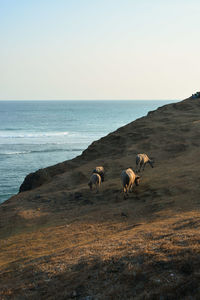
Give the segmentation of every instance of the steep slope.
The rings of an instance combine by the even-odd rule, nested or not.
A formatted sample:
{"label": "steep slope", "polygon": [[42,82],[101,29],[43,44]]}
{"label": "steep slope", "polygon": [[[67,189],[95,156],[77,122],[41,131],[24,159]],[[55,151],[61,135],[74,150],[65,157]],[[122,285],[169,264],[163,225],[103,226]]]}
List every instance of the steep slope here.
{"label": "steep slope", "polygon": [[[200,162],[199,150],[200,142],[200,99],[187,99],[182,102],[166,105],[94,142],[79,156],[73,159],[28,175],[20,188],[20,193],[10,199],[0,206],[0,227],[1,231],[0,274],[0,294],[3,299],[28,297],[46,299],[135,299],[186,299],[190,296],[197,300],[200,292],[199,279],[200,256],[199,258],[200,192],[199,186],[200,176],[199,166]],[[154,170],[147,166],[142,176],[141,183],[130,196],[128,200],[124,200],[121,193],[120,176],[121,171],[130,166],[135,168],[135,154],[145,152],[156,161]],[[89,191],[87,184],[91,171],[97,165],[104,165],[107,173],[100,194]]]}

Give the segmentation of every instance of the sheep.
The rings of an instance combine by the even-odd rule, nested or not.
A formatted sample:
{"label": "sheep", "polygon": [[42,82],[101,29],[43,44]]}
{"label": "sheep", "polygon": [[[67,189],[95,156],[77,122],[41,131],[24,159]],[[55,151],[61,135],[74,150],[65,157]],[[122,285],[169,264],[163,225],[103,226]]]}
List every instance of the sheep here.
{"label": "sheep", "polygon": [[145,167],[148,162],[153,169],[154,165],[154,161],[149,158],[146,154],[137,154],[136,159],[136,172],[140,172],[140,171],[143,166],[143,171]]}
{"label": "sheep", "polygon": [[103,166],[97,166],[93,171],[92,173],[95,173],[100,175],[101,177],[101,181],[104,182],[104,177],[105,173],[104,168]]}
{"label": "sheep", "polygon": [[94,172],[90,178],[90,182],[89,180],[88,186],[90,187],[90,190],[92,190],[92,186],[95,185],[96,185],[96,190],[97,192],[101,184],[101,176],[99,174],[95,173]]}
{"label": "sheep", "polygon": [[133,188],[134,182],[137,187],[139,184],[139,182],[140,176],[134,173],[134,171],[130,168],[127,169],[122,171],[121,176],[121,180],[123,189],[124,197],[126,193],[127,195],[128,193],[128,192]]}

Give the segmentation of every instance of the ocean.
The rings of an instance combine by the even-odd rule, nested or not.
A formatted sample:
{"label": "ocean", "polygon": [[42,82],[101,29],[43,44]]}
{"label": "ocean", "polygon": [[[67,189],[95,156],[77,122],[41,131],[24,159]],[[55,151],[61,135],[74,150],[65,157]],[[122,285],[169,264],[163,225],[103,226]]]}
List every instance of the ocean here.
{"label": "ocean", "polygon": [[117,101],[111,101],[0,101],[0,204],[14,194],[18,193],[19,188],[26,175],[37,170],[75,157],[81,154],[83,150],[87,148],[90,143],[104,136],[122,126],[136,119],[145,115],[150,111],[155,109],[160,106],[173,102],[172,100],[136,101],[129,101],[125,100]]}

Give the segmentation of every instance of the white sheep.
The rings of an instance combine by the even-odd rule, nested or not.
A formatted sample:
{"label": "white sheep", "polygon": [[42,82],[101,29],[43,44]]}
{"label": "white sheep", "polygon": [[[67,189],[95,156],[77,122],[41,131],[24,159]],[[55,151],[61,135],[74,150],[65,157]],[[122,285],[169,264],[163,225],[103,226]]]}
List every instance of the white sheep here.
{"label": "white sheep", "polygon": [[121,176],[122,187],[123,189],[124,194],[128,194],[129,191],[132,190],[134,184],[134,182],[136,186],[138,186],[139,184],[140,175],[139,177],[136,173],[135,175],[134,171],[130,168],[127,169],[122,171]]}
{"label": "white sheep", "polygon": [[153,169],[154,165],[154,161],[149,158],[146,154],[137,154],[136,159],[136,172],[140,172],[142,167],[143,167],[143,171],[145,167],[148,162]]}

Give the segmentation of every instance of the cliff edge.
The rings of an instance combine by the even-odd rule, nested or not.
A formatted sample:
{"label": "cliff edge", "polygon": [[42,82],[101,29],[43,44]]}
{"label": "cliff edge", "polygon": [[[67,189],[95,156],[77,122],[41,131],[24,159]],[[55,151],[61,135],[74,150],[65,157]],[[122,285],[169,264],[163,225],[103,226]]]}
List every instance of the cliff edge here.
{"label": "cliff edge", "polygon": [[[199,149],[200,145],[200,98],[189,98],[183,101],[163,106],[145,116],[92,143],[81,155],[71,160],[38,171],[27,176],[21,186],[19,194],[12,197],[0,206],[0,236],[1,240],[0,263],[0,299],[24,299],[28,298],[53,299],[187,299],[198,299],[200,292],[199,276],[200,258],[199,232],[200,220],[200,191],[199,187],[200,175],[199,167],[200,163]],[[124,200],[121,190],[120,174],[123,169],[130,167],[135,168],[135,157],[137,153],[146,153],[155,160],[155,168],[146,167],[139,186]],[[98,165],[103,165],[106,171],[105,180],[99,193],[89,191],[87,184],[91,171]]]}

